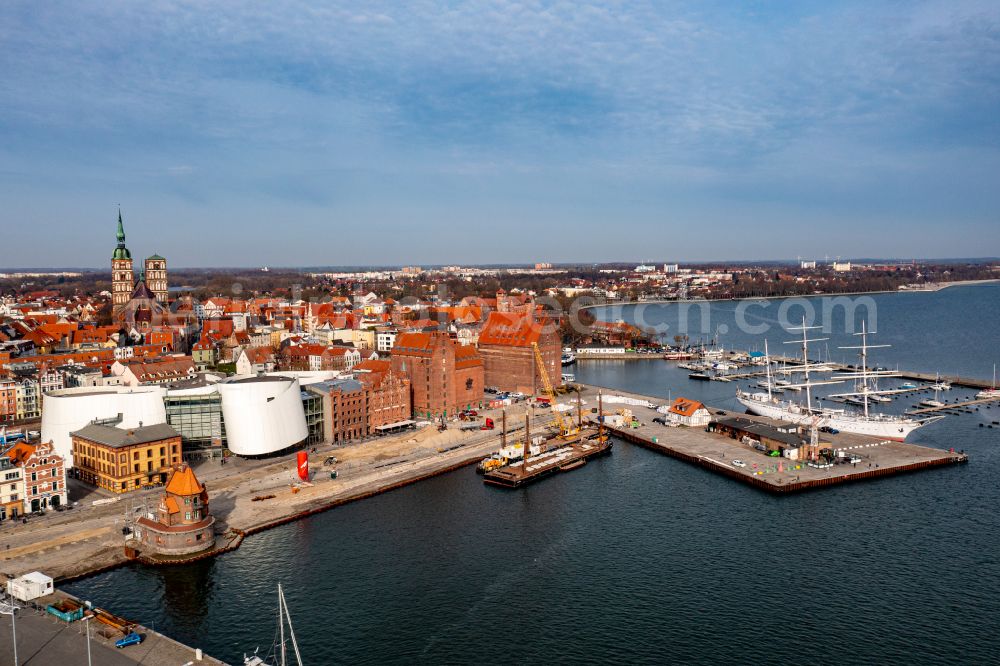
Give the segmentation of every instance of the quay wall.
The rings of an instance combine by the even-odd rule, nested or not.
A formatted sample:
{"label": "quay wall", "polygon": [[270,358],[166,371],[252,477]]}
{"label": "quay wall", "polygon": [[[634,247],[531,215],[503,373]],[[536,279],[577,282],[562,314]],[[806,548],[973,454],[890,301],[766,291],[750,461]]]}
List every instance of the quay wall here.
{"label": "quay wall", "polygon": [[966,454],[955,454],[945,455],[939,458],[900,465],[888,466],[829,477],[788,483],[774,483],[757,476],[751,476],[743,473],[736,469],[701,456],[691,454],[657,443],[633,431],[608,426],[607,429],[617,437],[634,444],[701,467],[745,483],[761,490],[781,495],[822,488],[845,483],[868,480],[943,466],[964,463],[968,461]]}

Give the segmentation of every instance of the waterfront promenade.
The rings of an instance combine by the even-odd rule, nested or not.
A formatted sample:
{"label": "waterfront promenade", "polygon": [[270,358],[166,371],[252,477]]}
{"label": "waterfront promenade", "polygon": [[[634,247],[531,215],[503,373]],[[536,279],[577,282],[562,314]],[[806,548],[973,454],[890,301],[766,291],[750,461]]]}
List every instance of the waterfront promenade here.
{"label": "waterfront promenade", "polygon": [[[461,431],[454,424],[446,432],[438,432],[434,426],[346,446],[319,446],[309,458],[314,477],[311,484],[297,484],[294,454],[263,460],[230,459],[225,465],[209,460],[196,466],[197,477],[208,486],[211,510],[216,517],[221,550],[235,548],[247,535],[342,504],[436,475],[477,461],[499,448],[500,431]],[[157,489],[128,494],[115,503],[94,506],[93,500],[108,497],[74,482],[75,493],[89,492],[74,509],[29,519],[27,523],[7,522],[0,530],[0,579],[39,569],[61,582],[127,563],[122,532],[125,511],[140,512],[158,503],[161,491]],[[519,414],[527,407],[523,404],[508,409],[508,431],[515,434],[524,426]],[[540,410],[533,420],[533,428],[543,428],[553,417]],[[322,464],[330,455],[338,458],[335,467]],[[487,412],[499,424],[499,411]],[[329,477],[333,468],[338,472],[336,480]],[[273,495],[269,499],[257,501],[253,499]]]}

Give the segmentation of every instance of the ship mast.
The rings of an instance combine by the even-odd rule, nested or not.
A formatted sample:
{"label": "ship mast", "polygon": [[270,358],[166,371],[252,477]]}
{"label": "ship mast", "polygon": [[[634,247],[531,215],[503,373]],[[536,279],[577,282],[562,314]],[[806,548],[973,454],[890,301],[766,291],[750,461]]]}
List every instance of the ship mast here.
{"label": "ship mast", "polygon": [[[806,408],[809,414],[813,412],[811,388],[814,384],[810,380],[810,371],[813,369],[819,370],[827,368],[822,364],[811,364],[808,355],[808,343],[827,340],[830,338],[808,338],[808,330],[818,329],[822,326],[807,326],[803,315],[801,327],[790,327],[788,331],[797,330],[802,330],[802,336],[801,344],[802,354],[802,364],[791,371],[796,371],[803,372],[803,380],[801,384],[805,389],[806,393]],[[786,344],[796,344],[800,341],[786,341]],[[838,383],[836,382],[822,382],[825,383]]]}
{"label": "ship mast", "polygon": [[868,345],[867,340],[868,335],[874,333],[867,330],[866,321],[862,320],[861,332],[852,334],[861,337],[861,346],[842,346],[840,349],[857,349],[861,368],[860,372],[853,375],[859,381],[857,395],[861,395],[864,416],[869,417],[869,395],[885,392],[874,390],[869,386],[869,382],[873,377],[886,376],[898,376],[898,373],[889,373],[873,372],[869,370],[867,362],[868,350],[875,348],[885,348],[892,345]]}
{"label": "ship mast", "polygon": [[773,399],[772,392],[772,377],[770,363],[771,365],[768,349],[768,343],[766,338],[765,340],[765,359],[766,369],[767,389],[768,399],[770,403]]}

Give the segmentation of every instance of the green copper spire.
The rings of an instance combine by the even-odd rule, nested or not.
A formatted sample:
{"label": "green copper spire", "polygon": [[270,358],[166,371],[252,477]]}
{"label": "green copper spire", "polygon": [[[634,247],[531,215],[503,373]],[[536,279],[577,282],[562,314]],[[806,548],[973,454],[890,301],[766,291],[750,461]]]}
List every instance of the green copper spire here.
{"label": "green copper spire", "polygon": [[131,259],[131,255],[125,244],[125,236],[120,208],[119,207],[118,216],[118,222],[116,238],[117,238],[117,246],[114,251],[112,259]]}

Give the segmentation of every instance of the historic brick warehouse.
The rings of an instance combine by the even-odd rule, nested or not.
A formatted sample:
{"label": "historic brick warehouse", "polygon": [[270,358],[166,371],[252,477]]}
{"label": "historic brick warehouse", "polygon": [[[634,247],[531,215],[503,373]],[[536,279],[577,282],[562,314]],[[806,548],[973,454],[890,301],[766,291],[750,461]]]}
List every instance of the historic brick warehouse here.
{"label": "historic brick warehouse", "polygon": [[533,345],[537,344],[550,380],[557,385],[561,380],[561,341],[556,326],[535,320],[530,314],[492,312],[479,336],[478,345],[484,368],[485,384],[506,391],[519,391],[529,395],[540,394],[542,382],[535,356]]}
{"label": "historic brick warehouse", "polygon": [[368,392],[368,424],[369,434],[377,433],[380,428],[401,422],[410,418],[412,413],[409,379],[399,373],[392,372],[392,362],[384,360],[366,360],[354,367],[356,378],[364,384]]}
{"label": "historic brick warehouse", "polygon": [[415,417],[432,418],[453,416],[464,409],[481,406],[484,384],[483,364],[477,350],[469,345],[462,345],[453,340],[443,331],[402,333],[397,337],[392,352],[392,370],[409,378],[413,412]]}

